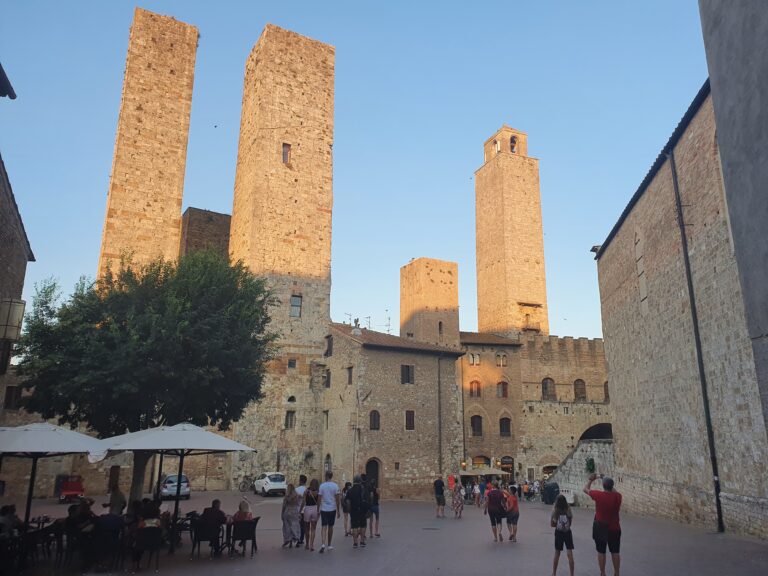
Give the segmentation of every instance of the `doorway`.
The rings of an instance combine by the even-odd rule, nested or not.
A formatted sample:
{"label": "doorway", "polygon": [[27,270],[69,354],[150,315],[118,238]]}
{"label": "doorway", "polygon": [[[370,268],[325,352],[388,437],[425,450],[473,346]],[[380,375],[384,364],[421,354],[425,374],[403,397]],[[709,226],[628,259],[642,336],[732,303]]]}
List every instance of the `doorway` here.
{"label": "doorway", "polygon": [[368,460],[366,464],[365,471],[367,480],[375,480],[376,486],[381,487],[380,468],[380,463],[377,459],[373,458]]}

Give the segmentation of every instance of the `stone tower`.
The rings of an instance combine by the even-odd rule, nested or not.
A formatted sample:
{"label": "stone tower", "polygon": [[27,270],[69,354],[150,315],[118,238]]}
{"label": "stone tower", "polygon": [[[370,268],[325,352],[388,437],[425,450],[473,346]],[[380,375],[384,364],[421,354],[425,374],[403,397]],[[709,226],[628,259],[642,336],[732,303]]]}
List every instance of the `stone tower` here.
{"label": "stone tower", "polygon": [[478,331],[510,336],[525,331],[549,334],[542,224],[539,184],[538,160],[527,156],[527,134],[505,126],[484,143],[484,164],[476,173],[476,254],[478,293]]}
{"label": "stone tower", "polygon": [[456,263],[427,258],[417,258],[400,269],[400,336],[446,346],[459,347],[458,268]]}
{"label": "stone tower", "polygon": [[321,394],[325,373],[326,339],[330,322],[333,110],[334,102],[334,47],[268,24],[247,59],[229,250],[233,260],[242,260],[254,274],[266,277],[280,304],[272,310],[271,329],[280,333],[278,358],[273,362],[266,379],[263,398],[237,426],[236,436],[259,451],[254,460],[260,470],[277,469],[288,473],[293,481],[298,473],[318,473],[322,461]]}
{"label": "stone tower", "polygon": [[197,28],[174,19],[137,8],[130,33],[123,88],[97,275],[101,277],[110,261],[117,265],[121,257],[130,254],[134,264],[143,264],[159,256],[173,261],[178,257],[181,226],[181,210],[198,33]]}

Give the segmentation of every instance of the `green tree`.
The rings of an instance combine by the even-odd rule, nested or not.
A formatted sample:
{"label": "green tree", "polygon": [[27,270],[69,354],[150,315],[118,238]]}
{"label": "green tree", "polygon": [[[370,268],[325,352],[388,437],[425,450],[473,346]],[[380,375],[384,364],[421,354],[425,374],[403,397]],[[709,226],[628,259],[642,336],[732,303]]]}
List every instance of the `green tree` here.
{"label": "green tree", "polygon": [[[275,335],[269,331],[270,308],[276,301],[263,280],[252,275],[240,262],[233,264],[210,252],[195,252],[172,264],[159,260],[137,269],[127,263],[94,284],[81,280],[70,297],[60,304],[59,288],[52,279],[38,286],[19,349],[21,356],[19,371],[31,393],[25,400],[25,409],[74,427],[83,424],[101,437],[183,422],[216,426],[223,431],[242,416],[247,404],[260,398],[266,363],[273,357]],[[151,454],[135,454],[131,498],[140,497],[146,466]]]}

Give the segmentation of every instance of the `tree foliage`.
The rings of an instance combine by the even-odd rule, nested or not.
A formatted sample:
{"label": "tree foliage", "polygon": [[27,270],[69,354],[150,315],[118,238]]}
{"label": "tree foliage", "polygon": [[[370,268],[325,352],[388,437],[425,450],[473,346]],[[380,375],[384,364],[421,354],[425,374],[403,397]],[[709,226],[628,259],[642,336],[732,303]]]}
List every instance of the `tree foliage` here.
{"label": "tree foliage", "polygon": [[31,394],[25,400],[25,409],[73,426],[84,424],[102,437],[187,421],[199,425],[216,425],[222,430],[241,417],[248,403],[260,398],[266,363],[273,357],[275,335],[268,330],[270,308],[275,302],[263,279],[254,277],[241,263],[232,264],[210,252],[196,252],[182,258],[176,263],[157,261],[138,269],[127,263],[94,284],[81,280],[70,297],[61,304],[57,284],[52,280],[39,285],[20,345],[21,359],[19,369]]}

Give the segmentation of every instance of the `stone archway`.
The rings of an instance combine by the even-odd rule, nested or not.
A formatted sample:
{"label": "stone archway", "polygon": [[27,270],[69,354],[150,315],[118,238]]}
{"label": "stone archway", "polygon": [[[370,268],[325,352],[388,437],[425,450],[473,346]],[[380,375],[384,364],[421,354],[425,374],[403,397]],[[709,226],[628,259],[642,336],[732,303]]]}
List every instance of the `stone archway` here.
{"label": "stone archway", "polygon": [[366,463],[365,467],[366,479],[370,481],[371,480],[375,480],[377,486],[381,487],[381,462],[376,458],[370,458]]}
{"label": "stone archway", "polygon": [[579,441],[584,440],[612,439],[612,425],[609,423],[600,423],[592,426],[585,430],[583,434],[579,437]]}

